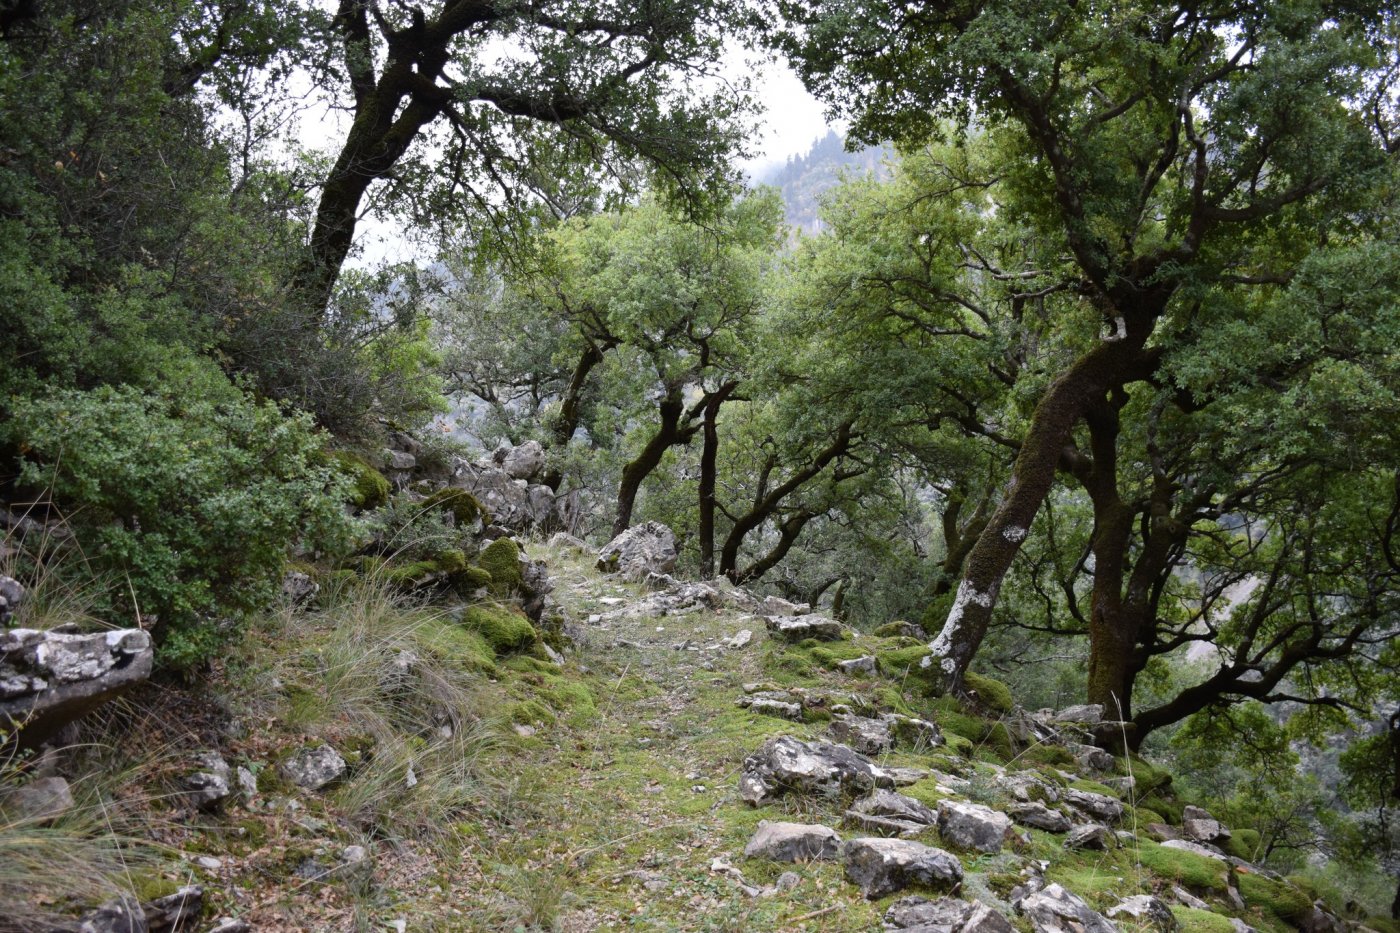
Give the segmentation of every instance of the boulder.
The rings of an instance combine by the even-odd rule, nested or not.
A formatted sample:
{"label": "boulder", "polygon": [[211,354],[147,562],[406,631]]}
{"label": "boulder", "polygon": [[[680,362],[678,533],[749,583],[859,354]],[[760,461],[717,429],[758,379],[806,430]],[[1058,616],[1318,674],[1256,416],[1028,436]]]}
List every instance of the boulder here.
{"label": "boulder", "polygon": [[1189,805],[1184,808],[1181,828],[1183,836],[1188,840],[1200,843],[1212,843],[1225,841],[1232,837],[1230,830],[1215,819],[1208,811],[1196,806]]}
{"label": "boulder", "polygon": [[889,751],[895,745],[889,722],[853,715],[841,715],[833,718],[829,726],[830,733],[837,741],[848,745],[861,754],[876,755]]}
{"label": "boulder", "polygon": [[912,885],[934,888],[952,888],[961,882],[963,874],[959,860],[946,851],[904,839],[863,838],[848,841],[844,848],[845,872],[848,879],[859,886],[865,897],[873,899],[885,896]]}
{"label": "boulder", "polygon": [[20,743],[33,748],[85,713],[150,677],[153,659],[151,636],[139,629],[122,629],[89,634],[77,634],[27,629],[14,629],[0,633],[0,729],[20,730]]}
{"label": "boulder", "polygon": [[760,613],[764,615],[787,616],[794,616],[811,613],[811,606],[805,603],[801,604],[794,603],[776,596],[766,596],[760,605]]}
{"label": "boulder", "polygon": [[744,855],[753,858],[763,858],[785,862],[802,862],[814,860],[832,860],[840,855],[840,836],[828,826],[765,821],[760,822],[757,830],[745,848]]}
{"label": "boulder", "polygon": [[844,822],[848,825],[887,835],[914,837],[929,829],[937,821],[937,814],[918,800],[886,789],[878,789],[869,796],[857,801],[844,813]]}
{"label": "boulder", "polygon": [[532,480],[541,472],[545,464],[545,453],[541,444],[533,440],[529,440],[514,448],[507,444],[500,445],[491,455],[491,461],[513,479]]}
{"label": "boulder", "polygon": [[1008,814],[1016,823],[1054,833],[1066,833],[1071,829],[1072,823],[1064,813],[1052,809],[1037,801],[1029,801],[1011,806],[1008,810]]}
{"label": "boulder", "polygon": [[319,790],[340,779],[347,773],[348,767],[346,761],[335,749],[328,745],[322,745],[303,748],[282,763],[280,768],[285,777],[299,787],[308,790]]}
{"label": "boulder", "polygon": [[1127,898],[1106,912],[1107,918],[1129,920],[1138,928],[1157,931],[1161,933],[1173,933],[1180,929],[1180,925],[1166,903],[1153,895],[1136,895]]}
{"label": "boulder", "polygon": [[934,901],[915,895],[900,899],[890,906],[884,917],[884,927],[888,930],[909,930],[918,933],[1012,933],[1015,929],[1008,920],[991,907],[981,903],[971,903],[947,896]]}
{"label": "boulder", "polygon": [[197,809],[209,812],[218,810],[233,792],[233,773],[228,763],[216,752],[208,751],[198,756],[193,769],[179,779],[188,802]]}
{"label": "boulder", "polygon": [[1123,804],[1117,799],[1096,793],[1069,788],[1063,792],[1063,800],[1071,807],[1096,819],[1107,821],[1118,821],[1123,813]]}
{"label": "boulder", "polygon": [[288,571],[283,578],[281,586],[282,599],[293,605],[299,605],[310,601],[320,591],[320,585],[313,580],[308,574],[297,571]]}
{"label": "boulder", "polygon": [[1003,813],[981,805],[947,800],[941,800],[938,807],[938,826],[940,837],[949,844],[965,850],[974,850],[994,854],[999,853],[1013,822]]}
{"label": "boulder", "polygon": [[1116,847],[1116,839],[1113,833],[1108,827],[1095,823],[1088,823],[1075,828],[1069,832],[1063,844],[1066,849],[1083,849],[1103,851]]}
{"label": "boulder", "polygon": [[589,548],[586,542],[579,538],[564,531],[556,532],[549,540],[548,544],[551,548],[562,549],[569,549],[579,551],[587,551]]}
{"label": "boulder", "polygon": [[624,579],[641,581],[650,573],[668,573],[674,569],[678,557],[675,536],[671,529],[659,522],[651,521],[628,529],[609,542],[598,554],[597,569],[606,573],[620,573]]}
{"label": "boulder", "polygon": [[7,793],[0,800],[0,810],[9,822],[29,822],[44,824],[51,822],[74,808],[75,804],[68,782],[63,777],[51,776],[36,779]]}
{"label": "boulder", "polygon": [[1110,771],[1114,768],[1115,762],[1113,756],[1106,751],[1094,745],[1074,743],[1067,743],[1065,747],[1074,757],[1082,772],[1101,773]]}
{"label": "boulder", "polygon": [[1051,713],[1050,721],[1057,723],[1064,723],[1094,725],[1100,722],[1103,717],[1103,708],[1101,704],[1088,704],[1068,707]]}
{"label": "boulder", "polygon": [[737,701],[738,706],[749,709],[755,713],[777,717],[799,722],[803,720],[803,710],[801,704],[786,699],[787,694],[758,694],[741,696]]}
{"label": "boulder", "polygon": [[941,731],[935,723],[919,718],[896,713],[885,713],[880,718],[889,724],[898,745],[904,748],[910,748],[922,745],[926,748],[933,748],[946,744]]}
{"label": "boulder", "polygon": [[524,480],[515,478],[497,466],[473,464],[458,459],[449,486],[469,491],[489,513],[495,525],[510,532],[526,532],[534,530],[547,530],[563,523],[553,491],[546,486],[529,484]]}
{"label": "boulder", "polygon": [[1160,843],[1163,848],[1170,848],[1185,851],[1224,862],[1229,862],[1229,857],[1221,850],[1211,845],[1192,842],[1184,839],[1171,839]]}
{"label": "boulder", "polygon": [[866,758],[846,746],[815,742],[810,744],[788,736],[771,738],[756,752],[744,759],[739,780],[740,796],[754,807],[771,802],[790,791],[834,798],[868,792],[877,787],[892,787],[895,781],[889,772],[876,766]]}
{"label": "boulder", "polygon": [[770,635],[784,641],[797,642],[812,638],[823,641],[839,640],[844,632],[844,626],[838,621],[816,615],[794,616],[770,616],[766,618],[766,625]]}
{"label": "boulder", "polygon": [[1060,793],[1058,788],[1042,779],[1037,773],[1028,771],[1018,771],[998,775],[996,781],[1000,786],[1007,790],[1014,799],[1025,802],[1047,801],[1053,803],[1060,799]]}
{"label": "boulder", "polygon": [[1117,933],[1117,927],[1089,907],[1085,901],[1064,889],[1061,885],[1052,883],[1041,890],[1022,897],[1013,904],[1016,910],[1027,917],[1036,933]]}

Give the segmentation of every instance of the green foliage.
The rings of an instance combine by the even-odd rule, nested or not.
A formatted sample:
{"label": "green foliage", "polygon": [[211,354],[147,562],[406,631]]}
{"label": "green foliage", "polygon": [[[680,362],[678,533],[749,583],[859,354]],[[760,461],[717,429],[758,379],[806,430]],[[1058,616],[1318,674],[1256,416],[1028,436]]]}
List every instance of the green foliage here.
{"label": "green foliage", "polygon": [[538,641],[538,634],[528,619],[515,608],[493,604],[482,604],[466,608],[463,612],[461,622],[468,630],[479,634],[498,656],[527,649]]}
{"label": "green foliage", "polygon": [[256,404],[212,373],[198,390],[165,397],[130,387],[103,387],[88,391],[58,390],[12,403],[13,420],[5,428],[6,441],[24,451],[21,479],[29,488],[47,491],[71,510],[69,517],[90,562],[109,576],[108,613],[152,622],[164,663],[187,667],[210,657],[229,630],[218,623],[264,605],[274,596],[292,546],[331,550],[346,545],[351,527],[338,504],[349,494],[343,481],[322,456],[323,439],[305,417],[288,416],[271,403]]}
{"label": "green foliage", "polygon": [[504,598],[518,592],[522,585],[522,578],[519,549],[513,540],[502,537],[493,542],[482,551],[478,558],[481,569],[489,573],[491,580],[490,586],[494,595]]}

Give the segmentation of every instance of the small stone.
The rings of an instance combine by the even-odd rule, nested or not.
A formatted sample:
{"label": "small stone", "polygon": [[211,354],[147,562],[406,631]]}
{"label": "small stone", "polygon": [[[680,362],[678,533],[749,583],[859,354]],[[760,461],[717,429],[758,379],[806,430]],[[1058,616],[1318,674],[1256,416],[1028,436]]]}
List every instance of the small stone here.
{"label": "small stone", "polygon": [[210,928],[206,933],[251,933],[251,926],[247,921],[240,919],[228,917],[224,917],[219,920],[214,927]]}
{"label": "small stone", "polygon": [[753,806],[769,803],[790,792],[807,793],[833,798],[870,791],[878,786],[889,787],[896,783],[894,769],[881,768],[847,746],[816,742],[808,743],[789,736],[771,738],[756,752],[743,761],[739,782],[740,796]]}
{"label": "small stone", "polygon": [[837,666],[842,672],[850,676],[861,675],[874,676],[877,672],[877,659],[872,654],[856,658],[839,661]]}
{"label": "small stone", "polygon": [[244,766],[238,766],[235,770],[235,778],[240,790],[246,798],[250,800],[256,797],[258,793],[257,778],[250,769]]}
{"label": "small stone", "polygon": [[760,822],[757,830],[745,848],[744,855],[751,858],[767,858],[775,861],[792,862],[836,859],[840,853],[840,836],[833,830],[826,826],[764,820]]}
{"label": "small stone", "polygon": [[181,780],[186,792],[186,798],[194,808],[207,812],[218,811],[232,794],[233,773],[227,762],[214,751],[206,751],[197,757],[194,770],[185,774]]}
{"label": "small stone", "polygon": [[220,859],[209,856],[196,856],[193,860],[194,865],[209,871],[217,871],[223,867],[223,863]]}
{"label": "small stone", "polygon": [[517,735],[523,738],[534,737],[537,733],[536,727],[524,724],[517,724],[512,727]]}
{"label": "small stone", "polygon": [[801,876],[794,872],[790,871],[784,871],[776,880],[774,886],[777,892],[782,892],[791,891],[800,885],[801,881]]}
{"label": "small stone", "polygon": [[68,782],[62,777],[52,776],[37,779],[6,794],[0,802],[0,808],[12,822],[32,822],[43,825],[52,822],[76,806]]}
{"label": "small stone", "polygon": [[1069,832],[1063,844],[1066,849],[1084,849],[1100,851],[1104,851],[1115,847],[1116,840],[1111,830],[1101,824],[1089,823],[1075,828]]}
{"label": "small stone", "polygon": [[282,763],[281,768],[284,775],[296,785],[307,790],[319,790],[340,779],[348,772],[348,766],[344,759],[335,749],[328,745],[304,748]]}
{"label": "small stone", "polygon": [[746,647],[751,641],[754,633],[748,629],[742,629],[723,641],[724,646],[731,649],[740,649]]}
{"label": "small stone", "polygon": [[1127,898],[1106,912],[1107,917],[1111,919],[1129,919],[1142,928],[1171,933],[1180,929],[1180,925],[1166,903],[1153,895],[1135,895]]}
{"label": "small stone", "polygon": [[202,886],[190,885],[180,888],[173,894],[150,901],[142,907],[145,919],[146,927],[151,933],[172,933],[172,931],[192,929],[196,921],[202,916],[204,908],[204,892]]}
{"label": "small stone", "polygon": [[812,638],[823,641],[840,640],[844,631],[844,626],[838,621],[815,615],[793,617],[783,616],[768,616],[765,621],[769,635],[784,641],[797,642]]}
{"label": "small stone", "polygon": [[845,870],[848,879],[860,887],[865,897],[875,899],[893,893],[911,885],[950,888],[961,882],[963,874],[959,860],[946,851],[904,839],[863,838],[849,841],[844,848]]}
{"label": "small stone", "polygon": [[1036,801],[1013,805],[1007,812],[1016,823],[1055,833],[1067,833],[1072,827],[1072,823],[1064,813],[1050,808]]}
{"label": "small stone", "polygon": [[1101,820],[1116,821],[1123,815],[1123,803],[1105,795],[1070,788],[1065,790],[1063,794],[1064,801],[1075,809]]}
{"label": "small stone", "polygon": [[848,745],[861,754],[876,755],[889,751],[895,745],[889,722],[852,715],[842,715],[834,718],[829,725],[829,731],[836,740]]}
{"label": "small stone", "polygon": [[1014,902],[1015,908],[1029,919],[1035,933],[1117,933],[1117,927],[1091,908],[1084,900],[1066,890],[1060,884],[1050,884],[1041,890],[1030,894]]}
{"label": "small stone", "polygon": [[938,807],[938,825],[940,837],[949,844],[965,850],[973,850],[994,854],[999,853],[1013,822],[1003,813],[981,805],[947,800],[941,800]]}

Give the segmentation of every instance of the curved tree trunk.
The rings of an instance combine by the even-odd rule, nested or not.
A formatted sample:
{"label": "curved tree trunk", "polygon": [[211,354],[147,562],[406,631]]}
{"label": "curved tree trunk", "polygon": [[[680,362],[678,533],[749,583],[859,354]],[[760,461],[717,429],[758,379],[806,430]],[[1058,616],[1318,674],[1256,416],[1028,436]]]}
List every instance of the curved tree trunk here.
{"label": "curved tree trunk", "polygon": [[643,481],[659,464],[666,451],[672,446],[688,443],[696,431],[695,427],[682,424],[684,412],[680,388],[669,393],[658,406],[661,418],[661,425],[636,458],[623,468],[618,493],[617,514],[612,533],[614,538],[630,527],[635,501]]}
{"label": "curved tree trunk", "polygon": [[929,663],[939,666],[946,690],[960,693],[965,673],[985,637],[1002,582],[1052,484],[1071,430],[1097,400],[1111,389],[1126,383],[1134,374],[1143,347],[1152,329],[1156,314],[1142,313],[1119,319],[1120,333],[1092,348],[1052,382],[1034,412],[1030,427],[1019,451],[1005,495],[969,555],[956,595],[940,634],[931,642]]}
{"label": "curved tree trunk", "polygon": [[[612,347],[590,343],[580,355],[561,401],[559,414],[551,426],[553,448],[561,449],[567,446],[581,422],[583,410],[583,397],[591,372],[604,359],[604,353]],[[563,479],[563,473],[556,467],[552,467],[541,477],[541,482],[557,493]]]}

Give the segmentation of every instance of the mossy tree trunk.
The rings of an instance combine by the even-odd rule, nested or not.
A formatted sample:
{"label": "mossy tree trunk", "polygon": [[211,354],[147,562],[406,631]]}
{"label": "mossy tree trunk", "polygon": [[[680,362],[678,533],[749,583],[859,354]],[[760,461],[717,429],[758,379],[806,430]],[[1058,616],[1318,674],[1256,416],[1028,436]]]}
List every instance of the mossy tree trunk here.
{"label": "mossy tree trunk", "polygon": [[617,513],[612,533],[615,538],[630,527],[636,499],[643,482],[658,466],[667,450],[672,447],[689,443],[700,427],[692,421],[697,412],[687,413],[682,400],[683,387],[678,385],[669,390],[658,406],[660,425],[639,454],[623,468],[617,499]]}

